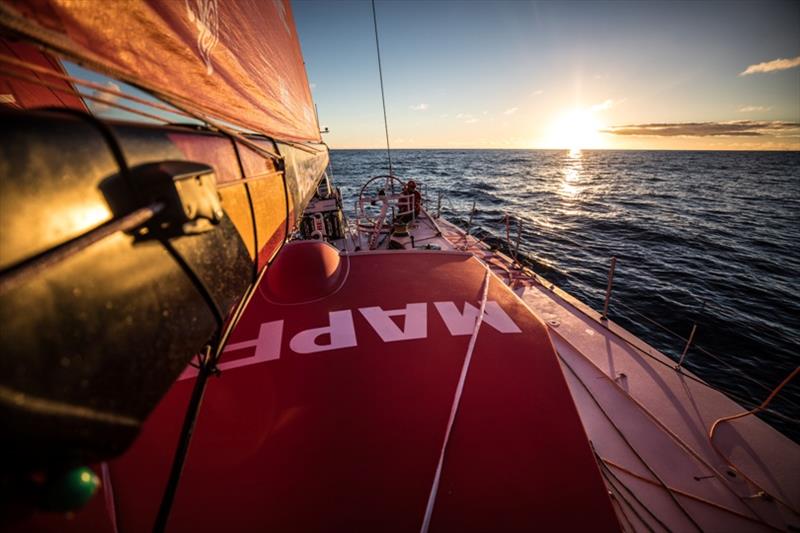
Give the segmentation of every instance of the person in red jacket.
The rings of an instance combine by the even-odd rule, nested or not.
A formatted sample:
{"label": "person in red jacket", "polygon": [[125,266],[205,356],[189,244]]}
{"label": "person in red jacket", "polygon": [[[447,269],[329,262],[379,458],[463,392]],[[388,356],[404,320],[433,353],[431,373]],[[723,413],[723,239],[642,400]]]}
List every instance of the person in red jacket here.
{"label": "person in red jacket", "polygon": [[402,221],[405,222],[412,220],[412,210],[414,217],[419,216],[421,205],[421,195],[417,189],[416,181],[410,179],[405,185],[402,192],[403,196],[399,199],[398,204],[401,214],[398,218]]}

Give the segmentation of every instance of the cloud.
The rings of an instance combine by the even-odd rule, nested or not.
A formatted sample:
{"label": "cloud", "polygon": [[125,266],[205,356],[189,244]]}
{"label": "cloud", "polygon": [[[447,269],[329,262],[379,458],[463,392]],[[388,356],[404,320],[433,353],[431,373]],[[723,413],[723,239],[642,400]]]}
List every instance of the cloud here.
{"label": "cloud", "polygon": [[603,130],[602,132],[616,135],[633,136],[646,136],[669,137],[685,136],[690,137],[739,136],[782,136],[795,133],[800,129],[800,122],[770,121],[731,121],[729,122],[698,122],[676,123],[653,123],[618,126]]}
{"label": "cloud", "polygon": [[600,103],[591,106],[590,111],[595,112],[604,111],[621,104],[626,101],[625,99],[619,100],[608,99]]}
{"label": "cloud", "polygon": [[476,123],[480,120],[476,118],[470,118],[465,121],[465,124],[471,124]]}
{"label": "cloud", "polygon": [[424,111],[428,109],[429,109],[429,105],[425,103],[419,103],[421,104],[413,105],[409,106],[410,109],[414,111]]}
{"label": "cloud", "polygon": [[539,89],[532,92],[531,95],[533,97],[538,96],[544,93],[544,90]]}
{"label": "cloud", "polygon": [[[94,97],[103,101],[99,102],[95,100],[87,100],[88,105],[95,114],[102,114],[115,108],[112,104],[119,101],[120,97],[114,94],[107,93],[100,90],[95,90],[92,95]],[[118,92],[122,92],[120,86],[114,82],[109,80],[104,86],[107,89]]]}
{"label": "cloud", "polygon": [[478,119],[475,118],[474,115],[466,113],[458,113],[455,117],[456,119],[463,120],[469,123],[477,122]]}
{"label": "cloud", "polygon": [[504,115],[511,115],[517,112],[519,108],[517,107],[513,107],[508,109],[507,109],[504,111],[503,112]]}
{"label": "cloud", "polygon": [[744,71],[739,74],[741,76],[749,75],[757,73],[764,73],[785,70],[800,66],[800,56],[789,59],[781,58],[748,66]]}
{"label": "cloud", "polygon": [[763,112],[770,111],[773,107],[755,106],[744,106],[740,108],[739,107],[738,112],[744,113],[759,112]]}

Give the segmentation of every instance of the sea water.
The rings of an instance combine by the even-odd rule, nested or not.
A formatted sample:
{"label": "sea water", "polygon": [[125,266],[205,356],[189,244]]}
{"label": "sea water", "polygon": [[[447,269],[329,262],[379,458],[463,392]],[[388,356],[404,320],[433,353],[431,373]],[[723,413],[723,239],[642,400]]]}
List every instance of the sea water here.
{"label": "sea water", "polygon": [[[522,223],[520,255],[527,265],[595,309],[602,310],[611,256],[617,257],[609,317],[674,359],[680,358],[693,325],[697,326],[694,342],[687,352],[684,366],[749,408],[759,404],[800,362],[800,152],[603,151],[475,150],[392,150],[391,155],[394,175],[420,183],[429,212],[435,212],[441,196],[441,215],[465,228],[474,201],[472,234],[506,250],[505,214],[512,215],[511,244],[516,245],[517,219]],[[371,176],[388,173],[386,150],[333,150],[331,156],[334,182],[341,187],[346,211],[352,217],[359,188]],[[775,398],[765,419],[800,442],[800,377]]]}

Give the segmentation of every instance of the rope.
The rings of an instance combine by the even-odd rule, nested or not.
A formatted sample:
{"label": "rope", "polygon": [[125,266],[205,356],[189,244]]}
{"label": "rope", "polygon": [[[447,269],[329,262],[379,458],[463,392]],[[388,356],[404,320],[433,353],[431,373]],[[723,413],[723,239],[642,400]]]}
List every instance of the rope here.
{"label": "rope", "polygon": [[71,95],[76,95],[84,99],[94,101],[110,107],[114,107],[133,114],[138,115],[163,123],[168,124],[169,122],[166,118],[151,114],[144,111],[135,109],[119,103],[75,90],[68,89],[64,87],[16,72],[6,71],[4,74],[9,77],[19,79],[27,82],[45,87],[55,92],[63,93]]}
{"label": "rope", "polygon": [[[610,382],[611,385],[623,394],[645,414],[663,431],[668,435],[679,445],[709,470],[728,491],[742,502],[744,506],[760,519],[760,515],[746,502],[747,497],[744,497],[739,494],[728,484],[728,480],[718,472],[717,468],[709,463],[700,453],[696,451],[674,432],[665,425],[662,421],[643,405],[621,388],[617,382],[602,371],[595,363],[588,359],[584,359],[591,365],[601,374],[600,378]],[[599,407],[599,402],[590,392],[587,385],[579,378],[575,372],[566,362],[562,356],[558,354],[560,360],[570,369],[593,400],[598,406],[615,429],[619,430],[613,423],[608,414]],[[573,345],[556,330],[551,330],[574,349],[580,353]],[[752,483],[758,488],[764,490],[758,484]],[[687,377],[683,373],[682,376]]]}
{"label": "rope", "polygon": [[[755,414],[763,410],[791,380],[795,378],[800,371],[800,365],[781,382],[759,406],[748,411],[717,419],[711,426],[708,433],[708,438],[711,445],[714,450],[729,466],[733,468],[744,478],[753,485],[757,487],[767,494],[762,487],[754,481],[732,463],[726,455],[721,452],[714,442],[713,437],[718,426],[723,423]],[[770,494],[771,498],[793,512],[796,515],[800,515],[800,512],[782,499]]]}
{"label": "rope", "polygon": [[184,465],[189,453],[193,432],[202,404],[208,377],[212,375],[220,376],[217,366],[230,336],[235,329],[261,281],[268,270],[271,262],[286,242],[285,238],[279,249],[270,260],[266,268],[262,269],[255,281],[250,284],[231,315],[214,347],[208,344],[198,366],[199,373],[186,411],[170,469],[169,477],[158,510],[153,529],[157,533],[162,533],[166,528],[169,519],[174,498],[177,492]]}
{"label": "rope", "polygon": [[[769,386],[757,380],[742,370],[732,365],[719,356],[697,344],[692,345],[699,351],[715,360],[729,370],[737,373],[748,381],[768,391],[773,390]],[[684,342],[688,342],[688,339],[640,312],[627,305],[620,301],[615,301],[615,305],[619,305],[634,314]],[[796,408],[800,408],[796,403],[788,401],[789,404]]]}
{"label": "rope", "polygon": [[189,114],[177,108],[146,100],[87,80],[56,72],[46,68],[0,54],[0,61],[29,70],[35,73],[71,82],[72,84],[84,86],[95,90],[99,92],[105,93],[134,102],[188,118],[196,118]]}
{"label": "rope", "polygon": [[[668,487],[669,490],[677,494],[734,515],[742,519],[763,525],[772,529],[780,531],[780,529],[776,528],[757,519],[725,506],[690,493],[673,487]],[[598,459],[606,465],[609,465],[629,475],[649,484],[658,486],[658,482],[624,467],[608,459],[603,458],[596,454]]]}
{"label": "rope", "polygon": [[[167,486],[162,497],[154,527],[154,531],[163,531],[167,523],[184,464],[188,455],[193,431],[202,402],[208,376],[218,374],[217,365],[229,337],[239,320],[268,268],[257,270],[259,252],[255,221],[253,220],[254,239],[256,244],[253,279],[226,323],[224,315],[206,286],[188,263],[166,239],[159,239],[161,243],[185,273],[208,306],[216,321],[218,327],[211,342],[206,347],[199,373],[184,419],[171,467]],[[172,108],[104,87],[94,83],[53,72],[0,54],[0,61],[28,69],[35,74],[44,74],[71,82],[181,116],[197,119],[230,138],[233,144],[241,174],[241,181],[245,182],[244,170],[237,142],[251,149],[264,158],[277,160],[279,164],[284,161],[274,140],[264,135],[265,140],[271,142],[276,151],[269,150],[247,137],[244,132],[217,124],[196,109],[188,102],[183,102],[183,108]],[[108,235],[112,231],[126,231],[147,220],[164,208],[159,202],[131,213],[121,219],[94,229],[67,244],[65,250],[58,249],[60,258]],[[127,163],[114,133],[106,123],[92,115],[60,107],[59,111],[76,115],[96,125],[104,136],[113,155],[119,164],[120,172],[135,194],[137,190],[132,181]],[[64,93],[73,94],[155,120],[168,123],[165,118],[95,96],[74,91],[23,73],[6,71],[7,75]],[[285,234],[280,246],[268,261],[269,266],[288,239],[289,233],[289,194],[285,172],[281,171],[285,204]],[[290,141],[281,141],[295,148],[314,154],[321,152],[305,145]],[[164,93],[146,89],[133,84],[159,98],[164,98]],[[248,199],[252,212],[253,204],[248,191]],[[183,101],[178,97],[173,101]]]}
{"label": "rope", "polygon": [[[698,351],[712,358],[725,368],[726,370],[734,372],[749,382],[767,391],[771,391],[772,387],[759,381],[751,376],[741,369],[734,366],[729,363],[722,357],[697,344],[692,345]],[[688,339],[669,328],[618,300],[614,300],[614,305],[619,305],[637,316],[683,342],[688,342]],[[796,422],[796,419],[791,418],[773,410],[766,409],[765,412],[786,420]],[[581,283],[581,280],[571,273],[564,271],[560,271],[559,274],[570,280]],[[729,396],[736,399],[740,402],[745,403],[752,402],[752,399],[744,399],[731,393],[725,393]],[[800,409],[800,405],[785,399],[787,404],[796,409]],[[515,260],[519,259],[515,257],[511,258]],[[500,238],[490,233],[493,236]]]}
{"label": "rope", "polygon": [[429,529],[433,510],[437,496],[445,454],[461,399],[466,378],[474,350],[480,327],[483,321],[490,279],[490,273],[487,268],[483,283],[480,308],[463,363],[457,387],[455,393],[447,425],[433,482],[429,496],[423,521],[420,532],[427,533]]}
{"label": "rope", "polygon": [[[755,384],[767,390],[772,390],[772,388],[752,378],[720,357],[695,344],[695,348],[704,354],[716,360],[728,370],[736,372]],[[653,319],[631,308],[618,300],[615,300],[615,305],[621,305],[643,319],[663,329],[683,342],[687,342],[687,339],[662,325]],[[615,331],[608,329],[617,338],[636,350],[641,354],[652,359],[662,365],[673,368],[662,360],[649,353],[627,339],[619,335]],[[536,281],[543,286],[551,290],[556,286],[542,276],[527,268],[533,275]],[[733,392],[724,391],[725,395],[741,403],[745,404],[754,402],[753,398],[745,398]],[[785,415],[771,409],[764,409],[764,412],[790,422],[798,423],[797,419]],[[706,386],[710,386],[706,382],[691,374],[683,373],[684,377]],[[563,277],[579,282],[578,278],[567,272],[559,272]],[[795,402],[786,401],[791,407],[800,408]]]}
{"label": "rope", "polygon": [[[620,519],[622,528],[622,532],[635,532],[635,529],[631,521],[625,512],[622,504],[620,501],[620,496],[612,490],[608,490],[609,497],[611,501],[615,513]],[[604,472],[602,472],[603,477],[608,481],[608,485],[612,485],[610,481],[606,476]],[[626,501],[626,502],[630,507],[630,504]]]}
{"label": "rope", "polygon": [[388,122],[386,112],[385,96],[380,52],[378,34],[377,19],[375,5],[375,0],[371,0],[371,4],[374,26],[376,47],[380,82],[382,103],[386,141],[387,151],[387,155],[389,174],[393,176],[388,128]]}
{"label": "rope", "polygon": [[[558,353],[559,359],[569,370],[582,386],[595,404],[614,429],[619,436],[637,458],[666,491],[677,507],[695,527],[699,531],[703,531],[691,515],[680,503],[663,480],[649,465],[630,442],[622,431],[614,422],[600,403],[594,396],[589,388],[568,362]],[[666,530],[669,530],[662,521],[651,514]]]}
{"label": "rope", "polygon": [[597,461],[600,467],[601,473],[611,487],[611,488],[616,489],[619,496],[628,506],[633,513],[648,530],[652,532],[656,530],[643,517],[636,509],[634,505],[627,499],[623,493],[613,482],[614,481],[651,517],[666,531],[671,531],[636,495],[636,494],[611,471],[596,451],[592,442],[590,440],[590,445]]}
{"label": "rope", "polygon": [[[726,370],[734,371],[749,381],[768,391],[773,389],[753,378],[716,355],[699,345],[692,345],[699,351],[718,361]],[[687,339],[652,319],[619,301],[615,299],[615,305],[618,304],[624,307],[634,314],[651,323],[686,343]],[[614,330],[608,329],[611,333],[641,354],[665,366],[672,368],[669,364],[649,353],[627,339],[618,335]],[[546,288],[552,289],[556,286],[545,278],[526,267],[524,270],[530,273],[534,280]],[[752,398],[745,398],[731,391],[724,391],[725,395],[741,404],[747,405],[757,401]],[[763,409],[763,412],[787,422],[798,423],[798,420],[772,409]],[[708,387],[708,383],[697,377],[687,373],[682,374],[686,378]],[[566,278],[581,283],[580,279],[568,272],[558,272]],[[796,403],[786,399],[787,404],[795,408],[800,408]],[[490,263],[495,266],[503,267],[494,262]],[[483,242],[482,238],[477,242]],[[449,197],[445,198],[450,201]]]}
{"label": "rope", "polygon": [[748,411],[733,416],[718,418],[713,424],[709,432],[709,439],[713,439],[713,434],[719,423],[731,421],[749,415],[751,415],[763,410],[774,398],[800,371],[800,366],[795,368],[793,372],[783,380],[759,406]]}
{"label": "rope", "polygon": [[[210,128],[236,137],[242,144],[268,157],[283,160],[282,156],[261,146],[247,138],[244,132],[223,125],[195,108],[190,101],[179,97],[169,98],[162,92],[148,89],[128,80],[129,84],[151,94],[155,98],[165,100],[173,105],[174,109],[107,88],[81,79],[52,73],[51,76],[89,87],[110,94],[128,99],[135,102],[182,116],[196,119],[205,124]],[[76,94],[82,98],[94,101],[132,113],[165,123],[170,123],[167,119],[111,101],[77,91],[68,90],[64,88],[37,78],[27,76],[23,74],[6,71],[7,75],[49,88],[55,91],[70,94]],[[10,64],[27,68],[33,72],[38,72],[35,66],[1,55],[0,59]],[[281,140],[286,144],[310,153],[319,153],[319,151],[300,143],[287,140]],[[97,72],[105,72],[100,67]],[[271,137],[265,136],[270,141]]]}

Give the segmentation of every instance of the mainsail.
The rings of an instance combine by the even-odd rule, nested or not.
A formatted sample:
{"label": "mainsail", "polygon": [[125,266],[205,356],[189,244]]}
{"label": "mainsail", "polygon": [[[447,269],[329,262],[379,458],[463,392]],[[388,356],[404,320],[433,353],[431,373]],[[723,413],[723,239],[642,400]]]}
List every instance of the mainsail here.
{"label": "mainsail", "polygon": [[320,141],[320,136],[289,0],[220,2],[216,0],[155,1],[131,0],[124,2],[78,2],[63,0],[1,0],[0,5],[0,26],[25,36],[79,63],[110,76],[143,88],[178,107],[204,117],[211,117],[282,140],[295,141]]}

